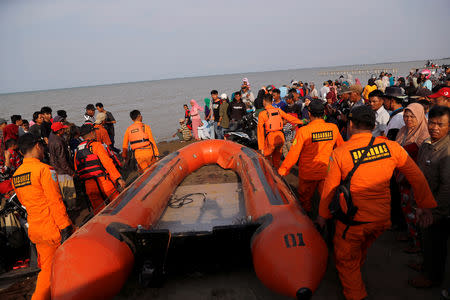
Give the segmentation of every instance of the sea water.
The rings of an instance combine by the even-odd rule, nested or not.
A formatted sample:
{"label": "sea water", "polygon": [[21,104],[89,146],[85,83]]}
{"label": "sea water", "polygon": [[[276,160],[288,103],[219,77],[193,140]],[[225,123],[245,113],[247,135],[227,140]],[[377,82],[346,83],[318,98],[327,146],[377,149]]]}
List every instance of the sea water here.
{"label": "sea water", "polygon": [[[53,110],[55,116],[57,110],[63,109],[67,111],[69,121],[81,126],[84,121],[83,115],[87,104],[92,103],[102,102],[106,110],[112,112],[117,122],[116,127],[116,145],[120,146],[125,130],[132,122],[129,116],[130,111],[136,109],[141,111],[145,123],[151,126],[153,134],[157,141],[170,140],[178,127],[178,120],[184,117],[183,104],[188,104],[190,99],[195,99],[203,107],[203,99],[210,96],[210,91],[214,89],[229,95],[239,89],[244,77],[248,78],[255,97],[261,86],[272,84],[278,87],[284,84],[288,84],[293,80],[300,80],[304,82],[315,82],[317,90],[321,88],[323,81],[330,79],[334,80],[345,74],[350,73],[354,79],[359,78],[363,87],[372,74],[378,74],[383,70],[391,73],[396,77],[408,75],[410,70],[423,67],[426,61],[414,61],[393,63],[365,65],[358,65],[318,68],[248,73],[159,80],[150,81],[75,88],[7,94],[0,94],[0,116],[8,120],[12,114],[21,114],[23,119],[32,120],[32,114],[43,106],[50,106]],[[438,64],[450,64],[450,59],[432,61]]]}

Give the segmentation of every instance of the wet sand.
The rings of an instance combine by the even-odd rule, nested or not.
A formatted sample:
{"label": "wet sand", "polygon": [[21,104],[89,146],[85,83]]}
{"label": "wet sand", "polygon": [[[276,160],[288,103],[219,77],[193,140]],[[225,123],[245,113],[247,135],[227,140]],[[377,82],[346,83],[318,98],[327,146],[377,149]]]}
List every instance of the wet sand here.
{"label": "wet sand", "polygon": [[[144,288],[139,285],[136,274],[132,274],[122,290],[114,299],[156,299],[160,300],[177,299],[257,299],[265,300],[280,299],[288,299],[269,290],[260,282],[256,276],[249,259],[243,259],[239,264],[216,266],[213,262],[202,267],[169,274],[167,279],[160,288]],[[410,270],[406,265],[410,260],[418,260],[418,255],[406,254],[402,251],[408,244],[395,241],[394,232],[387,231],[375,242],[369,250],[366,262],[363,268],[363,276],[370,299],[406,299],[410,300],[439,299],[441,287],[424,290],[415,289],[407,285],[407,280],[417,275],[415,271]],[[213,184],[220,182],[236,182],[240,179],[233,171],[221,169],[218,165],[204,166],[189,176],[183,181],[182,185]],[[342,295],[339,281],[332,257],[330,256],[326,275],[312,299],[344,299]],[[35,275],[27,280],[19,280],[11,287],[0,292],[0,299],[29,299],[34,288]],[[189,144],[174,141],[159,143],[158,147],[162,155],[166,155]],[[295,166],[290,175],[286,177],[287,182],[296,190],[297,184],[297,170]],[[450,263],[447,262],[447,275],[443,285],[450,288]],[[191,261],[191,256],[179,257],[180,261]]]}

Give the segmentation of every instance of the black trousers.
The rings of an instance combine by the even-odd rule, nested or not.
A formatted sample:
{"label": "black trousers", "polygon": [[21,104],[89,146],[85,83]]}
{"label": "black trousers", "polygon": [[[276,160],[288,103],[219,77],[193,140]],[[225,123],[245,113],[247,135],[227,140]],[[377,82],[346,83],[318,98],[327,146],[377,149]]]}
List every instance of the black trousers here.
{"label": "black trousers", "polygon": [[437,283],[441,283],[444,278],[447,254],[447,245],[450,234],[450,218],[445,218],[436,221],[429,227],[422,230],[422,234],[424,262],[424,275],[430,280]]}
{"label": "black trousers", "polygon": [[406,230],[407,228],[406,220],[401,207],[401,197],[398,184],[395,178],[395,176],[393,176],[390,181],[391,204],[391,219],[392,225],[397,227],[401,231]]}

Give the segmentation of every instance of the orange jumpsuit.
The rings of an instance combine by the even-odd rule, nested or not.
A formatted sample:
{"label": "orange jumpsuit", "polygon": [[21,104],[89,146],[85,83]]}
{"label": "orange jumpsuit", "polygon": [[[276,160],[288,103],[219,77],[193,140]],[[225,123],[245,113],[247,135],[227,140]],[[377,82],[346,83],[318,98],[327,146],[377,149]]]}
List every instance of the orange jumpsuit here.
{"label": "orange jumpsuit", "polygon": [[29,226],[28,231],[28,235],[31,241],[36,244],[38,255],[38,262],[41,270],[38,276],[35,290],[32,299],[51,299],[50,283],[53,259],[54,254],[61,241],[60,231],[72,224],[66,212],[60,191],[55,170],[50,166],[45,164],[34,158],[25,158],[22,165],[17,169],[13,176],[13,186],[20,202],[26,207],[28,215],[27,219]]}
{"label": "orange jumpsuit", "polygon": [[149,126],[138,121],[137,121],[127,128],[124,136],[123,145],[124,153],[127,153],[129,143],[131,148],[134,152],[136,161],[141,172],[143,172],[155,162],[156,158],[159,154],[157,146],[155,141],[152,135],[152,132]]}
{"label": "orange jumpsuit", "polygon": [[[398,143],[390,141],[383,137],[377,137],[365,160],[361,163],[352,177],[350,189],[354,205],[359,208],[353,220],[363,222],[370,222],[360,225],[350,226],[344,240],[343,235],[346,225],[337,220],[334,241],[334,248],[336,265],[343,288],[343,292],[346,299],[363,299],[367,294],[361,275],[361,267],[364,262],[368,248],[384,230],[390,227],[390,179],[395,168],[405,175],[413,188],[418,207],[423,208],[432,208],[437,206],[424,175],[415,163]],[[352,136],[349,141],[334,150],[330,159],[329,171],[325,181],[318,213],[325,219],[333,217],[328,208],[337,187],[353,167],[354,163],[361,155],[361,150],[368,146],[372,133],[359,133]],[[341,205],[346,212],[345,200],[341,198]]]}
{"label": "orange jumpsuit", "polygon": [[105,200],[111,201],[115,199],[119,194],[119,192],[116,188],[115,182],[121,177],[121,175],[115,166],[113,161],[107,152],[102,144],[94,141],[91,145],[93,154],[97,155],[101,163],[107,174],[105,177],[98,177],[86,180],[85,181],[85,185],[86,193],[90,201],[92,206],[95,213],[99,212],[105,205]]}
{"label": "orange jumpsuit", "polygon": [[108,146],[111,146],[112,143],[108,134],[107,130],[100,124],[96,124],[94,127],[96,131],[96,141],[97,141]]}
{"label": "orange jumpsuit", "polygon": [[290,150],[278,171],[280,175],[284,176],[288,174],[292,166],[299,160],[299,183],[298,188],[299,200],[303,208],[309,213],[312,209],[312,205],[311,200],[316,189],[321,193],[325,177],[326,177],[329,158],[334,147],[342,145],[344,142],[336,125],[331,123],[327,123],[322,119],[317,119],[298,129]]}
{"label": "orange jumpsuit", "polygon": [[[276,168],[280,167],[282,148],[285,141],[284,135],[282,131],[273,131],[266,134],[265,129],[265,123],[268,121],[269,117],[266,109],[274,109],[273,105],[267,105],[265,110],[260,112],[258,116],[258,126],[257,131],[258,145],[258,149],[263,151],[264,155],[272,164]],[[291,123],[296,124],[303,124],[303,122],[297,118],[286,113],[280,109],[277,109],[281,117]]]}

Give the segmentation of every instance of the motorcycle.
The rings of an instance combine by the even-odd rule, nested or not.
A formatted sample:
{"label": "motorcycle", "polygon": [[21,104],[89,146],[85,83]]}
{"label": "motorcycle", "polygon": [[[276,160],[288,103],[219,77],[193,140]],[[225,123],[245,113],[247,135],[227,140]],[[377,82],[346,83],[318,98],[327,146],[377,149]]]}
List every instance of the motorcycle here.
{"label": "motorcycle", "polygon": [[238,124],[237,128],[231,131],[224,133],[225,139],[230,140],[248,147],[255,149],[257,149],[258,145],[257,138],[257,129],[258,119],[256,113],[252,113],[245,115],[242,119]]}
{"label": "motorcycle", "polygon": [[2,273],[30,266],[34,270],[37,265],[37,255],[35,245],[30,242],[27,233],[28,228],[26,207],[22,206],[15,193],[8,198],[2,198],[0,205],[0,253],[2,253],[0,260],[0,273]]}

